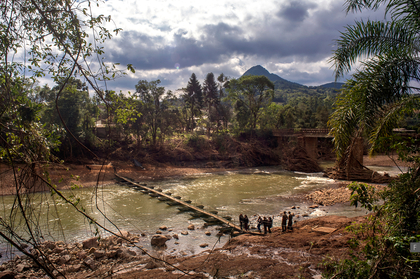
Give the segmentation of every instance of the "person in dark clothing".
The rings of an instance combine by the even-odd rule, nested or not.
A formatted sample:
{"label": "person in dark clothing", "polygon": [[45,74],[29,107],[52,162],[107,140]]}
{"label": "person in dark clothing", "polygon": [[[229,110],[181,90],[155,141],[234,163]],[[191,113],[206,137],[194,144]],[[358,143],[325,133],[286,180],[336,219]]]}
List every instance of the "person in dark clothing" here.
{"label": "person in dark clothing", "polygon": [[242,214],[239,215],[240,228],[242,231],[244,223],[244,218]]}
{"label": "person in dark clothing", "polygon": [[267,224],[267,229],[269,233],[271,233],[271,229],[273,224],[273,219],[270,217],[268,217]]}
{"label": "person in dark clothing", "polygon": [[264,230],[264,234],[268,233],[267,232],[268,221],[266,217],[263,217],[263,221],[262,219]]}
{"label": "person in dark clothing", "polygon": [[288,221],[287,215],[285,210],[282,217],[282,232],[285,232],[286,231],[287,219]]}
{"label": "person in dark clothing", "polygon": [[249,229],[249,220],[247,215],[245,215],[244,218],[244,227],[246,231]]}
{"label": "person in dark clothing", "polygon": [[260,233],[261,233],[261,226],[263,223],[263,221],[260,215],[257,220],[257,228]]}
{"label": "person in dark clothing", "polygon": [[292,228],[293,220],[293,213],[292,215],[289,211],[288,214],[289,212],[288,221],[288,229],[293,231],[293,226]]}

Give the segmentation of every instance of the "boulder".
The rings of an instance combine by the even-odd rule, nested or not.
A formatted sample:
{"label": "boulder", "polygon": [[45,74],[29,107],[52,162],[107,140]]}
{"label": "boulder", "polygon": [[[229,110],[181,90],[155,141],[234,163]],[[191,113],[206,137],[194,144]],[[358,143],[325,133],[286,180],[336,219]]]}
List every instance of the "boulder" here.
{"label": "boulder", "polygon": [[4,270],[6,271],[0,272],[0,279],[14,279],[15,277],[15,273],[13,271],[9,270]]}
{"label": "boulder", "polygon": [[118,257],[123,258],[130,258],[134,256],[136,256],[136,252],[131,250],[124,247],[122,247],[118,249],[117,252]]}
{"label": "boulder", "polygon": [[165,244],[168,239],[166,236],[160,235],[156,235],[152,236],[151,240],[151,244],[152,246],[161,247],[165,246],[167,244]]}
{"label": "boulder", "polygon": [[168,228],[167,226],[161,226],[160,225],[159,230],[163,230],[162,231],[169,229]]}
{"label": "boulder", "polygon": [[204,243],[199,245],[201,248],[204,248],[208,246],[208,244],[207,243]]}
{"label": "boulder", "polygon": [[62,255],[66,255],[69,254],[69,250],[68,249],[64,249],[58,254]]}
{"label": "boulder", "polygon": [[85,265],[89,267],[92,270],[96,270],[97,266],[97,264],[92,258],[88,257],[86,257],[83,261]]}
{"label": "boulder", "polygon": [[22,273],[22,272],[30,269],[30,266],[25,264],[19,264],[17,265],[16,266],[16,270],[18,273]]}
{"label": "boulder", "polygon": [[211,232],[207,231],[204,233],[208,236],[212,235],[211,234]]}
{"label": "boulder", "polygon": [[117,251],[115,250],[110,250],[112,251],[107,251],[106,253],[106,257],[109,258],[113,258],[117,255]]}
{"label": "boulder", "polygon": [[71,265],[67,266],[67,267],[66,271],[70,273],[77,272],[79,272],[81,268],[81,264],[74,264],[76,265]]}
{"label": "boulder", "polygon": [[87,255],[86,251],[82,251],[84,250],[80,251],[76,254],[76,255],[78,259],[82,260],[86,258],[87,256]]}
{"label": "boulder", "polygon": [[129,238],[131,234],[127,231],[123,230],[122,230],[116,235],[122,236],[121,237],[129,239],[127,238]]}
{"label": "boulder", "polygon": [[172,235],[173,238],[178,240],[179,238],[178,234],[173,233],[175,234]]}
{"label": "boulder", "polygon": [[94,251],[93,256],[94,254],[95,259],[97,259],[101,258],[105,256],[105,251],[103,250],[96,250],[98,251]]}
{"label": "boulder", "polygon": [[182,231],[181,234],[184,235],[188,235],[189,234],[188,231]]}
{"label": "boulder", "polygon": [[82,242],[83,246],[83,249],[89,249],[93,247],[97,247],[99,246],[98,239],[95,237],[88,239]]}
{"label": "boulder", "polygon": [[53,249],[52,252],[58,254],[62,253],[64,250],[64,249],[60,247],[57,247]]}
{"label": "boulder", "polygon": [[189,230],[195,230],[195,226],[192,224],[191,224],[186,228]]}
{"label": "boulder", "polygon": [[151,261],[150,261],[146,264],[144,268],[147,269],[153,269],[158,268],[164,266],[159,262],[157,262],[153,260]]}
{"label": "boulder", "polygon": [[157,234],[162,234],[162,231],[158,230],[154,233]]}
{"label": "boulder", "polygon": [[48,242],[44,242],[43,244],[45,248],[52,250],[56,247],[56,244],[55,243],[51,241],[46,241]]}
{"label": "boulder", "polygon": [[70,261],[71,257],[70,255],[64,255],[62,256],[61,256],[59,260],[59,264],[61,265],[65,264]]}

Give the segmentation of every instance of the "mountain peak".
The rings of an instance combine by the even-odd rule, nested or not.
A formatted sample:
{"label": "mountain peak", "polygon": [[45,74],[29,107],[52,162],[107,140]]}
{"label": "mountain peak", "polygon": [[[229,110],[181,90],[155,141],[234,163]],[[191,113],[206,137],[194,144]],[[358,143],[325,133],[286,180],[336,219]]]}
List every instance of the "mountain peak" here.
{"label": "mountain peak", "polygon": [[269,71],[260,65],[256,65],[247,70],[242,76],[251,75],[261,76],[261,75],[265,76],[271,81],[274,83],[276,88],[288,88],[307,87],[293,82],[288,81],[275,74],[270,73]]}

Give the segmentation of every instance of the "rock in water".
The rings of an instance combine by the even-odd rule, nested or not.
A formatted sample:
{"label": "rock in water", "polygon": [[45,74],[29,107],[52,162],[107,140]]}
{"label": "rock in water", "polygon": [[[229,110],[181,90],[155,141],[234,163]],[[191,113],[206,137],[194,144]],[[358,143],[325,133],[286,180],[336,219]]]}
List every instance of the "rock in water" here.
{"label": "rock in water", "polygon": [[160,235],[154,235],[151,239],[151,245],[157,247],[163,247],[167,244],[165,244],[168,239],[166,236]]}
{"label": "rock in water", "polygon": [[89,249],[93,247],[97,247],[99,246],[98,241],[99,240],[95,237],[88,239],[82,242],[84,250],[85,249]]}

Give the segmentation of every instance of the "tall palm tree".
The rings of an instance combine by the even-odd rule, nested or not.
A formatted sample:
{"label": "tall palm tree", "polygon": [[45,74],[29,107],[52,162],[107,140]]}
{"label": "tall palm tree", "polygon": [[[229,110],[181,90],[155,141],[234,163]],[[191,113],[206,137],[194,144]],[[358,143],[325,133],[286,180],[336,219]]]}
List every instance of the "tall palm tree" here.
{"label": "tall palm tree", "polygon": [[371,153],[377,148],[378,139],[389,134],[395,126],[402,114],[407,114],[419,107],[418,98],[414,93],[418,93],[419,88],[412,85],[420,80],[419,66],[420,40],[420,0],[407,0],[403,1],[393,0],[346,0],[347,12],[356,12],[365,9],[377,10],[381,5],[386,5],[386,13],[392,20],[383,22],[378,21],[356,22],[353,26],[348,26],[337,41],[337,48],[331,60],[335,69],[336,79],[348,72],[355,66],[360,65],[352,79],[347,82],[344,89],[336,102],[336,109],[329,121],[339,162],[343,166],[348,166],[352,157],[352,148],[356,139],[360,137],[368,137],[371,144]]}

